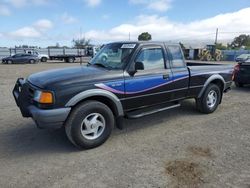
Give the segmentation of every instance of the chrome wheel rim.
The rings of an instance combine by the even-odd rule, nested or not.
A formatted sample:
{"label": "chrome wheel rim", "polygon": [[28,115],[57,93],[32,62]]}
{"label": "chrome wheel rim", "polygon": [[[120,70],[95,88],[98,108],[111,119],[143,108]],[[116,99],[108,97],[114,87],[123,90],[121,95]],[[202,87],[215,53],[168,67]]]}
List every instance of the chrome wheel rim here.
{"label": "chrome wheel rim", "polygon": [[83,137],[89,140],[93,140],[96,139],[101,136],[104,131],[106,122],[105,123],[105,119],[101,114],[97,113],[92,113],[88,115],[87,115],[84,119],[81,124],[81,133]]}
{"label": "chrome wheel rim", "polygon": [[217,100],[218,97],[216,92],[213,90],[212,90],[208,93],[207,100],[207,105],[209,108],[213,108],[216,104]]}

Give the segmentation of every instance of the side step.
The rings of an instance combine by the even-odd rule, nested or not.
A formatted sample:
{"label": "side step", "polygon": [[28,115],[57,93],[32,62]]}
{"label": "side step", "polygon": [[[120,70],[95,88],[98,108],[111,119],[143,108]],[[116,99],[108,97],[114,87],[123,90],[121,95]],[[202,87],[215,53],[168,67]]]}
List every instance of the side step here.
{"label": "side step", "polygon": [[171,109],[175,108],[180,107],[180,104],[179,103],[175,104],[171,103],[173,104],[167,105],[166,104],[162,105],[163,104],[155,106],[141,109],[129,112],[126,114],[126,118],[133,119],[139,118],[149,115],[160,112]]}

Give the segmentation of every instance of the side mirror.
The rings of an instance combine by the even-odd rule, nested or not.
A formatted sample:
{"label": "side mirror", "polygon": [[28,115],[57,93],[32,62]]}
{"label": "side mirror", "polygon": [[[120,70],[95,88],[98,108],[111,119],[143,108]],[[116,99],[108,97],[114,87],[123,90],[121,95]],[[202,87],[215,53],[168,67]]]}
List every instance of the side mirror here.
{"label": "side mirror", "polygon": [[135,62],[135,71],[140,70],[144,70],[144,66],[143,62]]}

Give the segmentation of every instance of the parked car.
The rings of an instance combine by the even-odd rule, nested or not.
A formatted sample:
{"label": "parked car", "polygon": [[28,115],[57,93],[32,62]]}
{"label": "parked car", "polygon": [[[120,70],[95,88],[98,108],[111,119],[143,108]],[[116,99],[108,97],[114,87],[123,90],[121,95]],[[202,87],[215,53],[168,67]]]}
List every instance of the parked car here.
{"label": "parked car", "polygon": [[250,59],[250,54],[242,54],[238,56],[237,56],[235,60],[237,62],[242,62],[246,61]]}
{"label": "parked car", "polygon": [[51,58],[46,54],[40,54],[39,52],[32,50],[25,50],[25,53],[30,54],[37,56],[38,56],[39,60],[42,62],[47,62],[48,58],[49,59]]}
{"label": "parked car", "polygon": [[246,60],[248,61],[238,63],[235,67],[234,70],[234,74],[233,79],[235,83],[236,87],[242,87],[247,84],[250,84],[250,60]]}
{"label": "parked car", "polygon": [[[195,98],[199,112],[207,114],[214,112],[222,101],[223,93],[229,91],[232,81],[233,66],[229,65],[216,65],[190,64],[185,62],[181,48],[178,44],[170,44],[162,42],[118,42],[105,45],[91,61],[88,65],[47,71],[34,74],[25,79],[21,78],[17,80],[13,92],[15,100],[21,111],[23,117],[32,117],[36,123],[38,127],[47,128],[58,128],[64,126],[69,140],[75,145],[80,148],[91,148],[99,146],[108,139],[114,126],[122,129],[122,118],[138,118],[158,112],[179,107],[181,101],[188,98]],[[108,55],[104,61],[102,54]],[[111,58],[108,54],[112,54]]]}
{"label": "parked car", "polygon": [[9,57],[3,58],[2,61],[3,64],[11,64],[15,63],[20,64],[29,63],[33,64],[38,62],[39,60],[38,56],[30,54],[25,54],[26,53],[22,54],[16,54]]}

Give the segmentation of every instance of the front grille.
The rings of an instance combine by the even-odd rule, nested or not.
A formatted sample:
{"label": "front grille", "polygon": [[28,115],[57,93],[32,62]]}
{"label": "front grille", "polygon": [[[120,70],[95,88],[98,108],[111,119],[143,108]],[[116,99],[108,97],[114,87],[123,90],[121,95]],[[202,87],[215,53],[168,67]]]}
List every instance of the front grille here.
{"label": "front grille", "polygon": [[28,92],[29,97],[33,99],[34,98],[35,90],[33,87],[32,89],[29,85]]}

